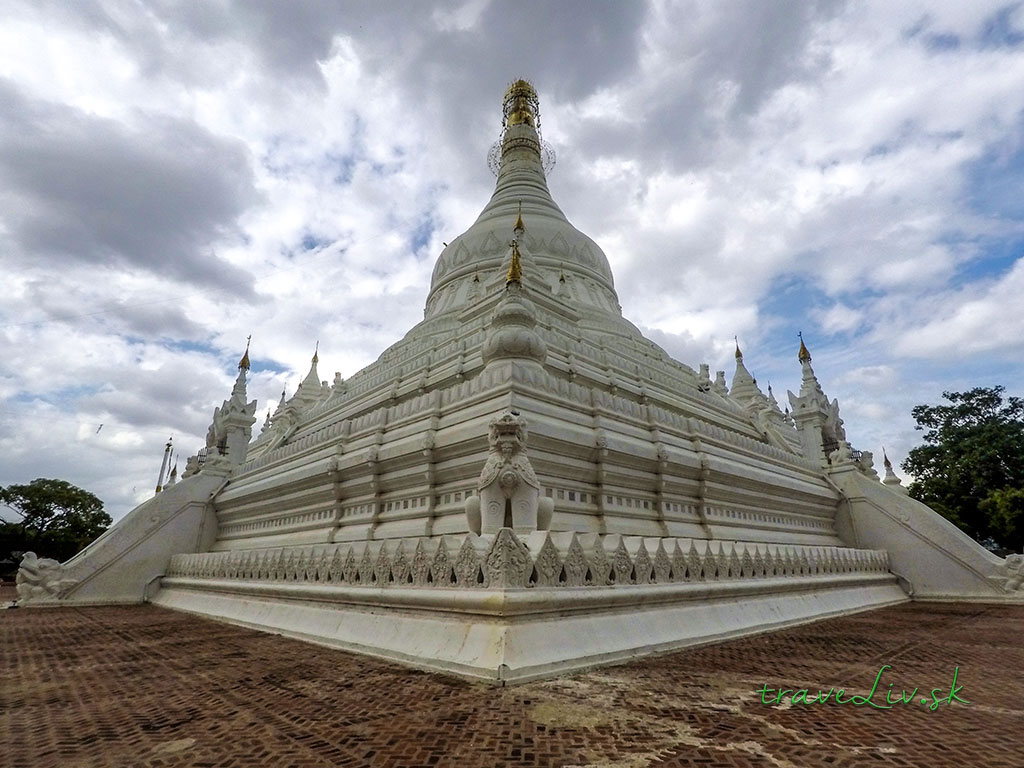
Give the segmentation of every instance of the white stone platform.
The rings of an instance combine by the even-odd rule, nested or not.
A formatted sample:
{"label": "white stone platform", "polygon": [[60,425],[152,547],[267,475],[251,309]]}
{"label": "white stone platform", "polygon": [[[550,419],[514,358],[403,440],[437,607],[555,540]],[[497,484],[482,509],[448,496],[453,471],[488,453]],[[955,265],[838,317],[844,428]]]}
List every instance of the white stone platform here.
{"label": "white stone platform", "polygon": [[330,546],[174,556],[154,603],[460,676],[499,683],[520,682],[564,672],[900,602],[908,598],[888,570],[885,552],[844,548],[586,534],[535,532],[521,541],[507,528],[494,535],[466,535]]}

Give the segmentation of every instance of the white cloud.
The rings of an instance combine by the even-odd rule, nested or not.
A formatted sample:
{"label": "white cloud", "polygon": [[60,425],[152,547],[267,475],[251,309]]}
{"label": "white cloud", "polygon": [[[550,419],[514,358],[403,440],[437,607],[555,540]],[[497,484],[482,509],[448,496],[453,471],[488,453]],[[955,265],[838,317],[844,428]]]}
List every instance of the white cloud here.
{"label": "white cloud", "polygon": [[232,366],[251,332],[254,357],[285,369],[253,374],[249,392],[260,399],[259,416],[306,373],[315,340],[320,339],[321,378],[354,373],[419,321],[435,256],[474,219],[491,192],[485,152],[498,135],[500,99],[508,81],[529,76],[540,89],[545,134],[560,156],[549,186],[571,221],[601,244],[610,259],[625,314],[685,364],[731,368],[732,337],[739,334],[750,365],[779,392],[799,384],[791,334],[801,328],[816,340],[814,365],[830,394],[840,397],[853,442],[876,451],[883,440],[895,460],[915,442],[909,409],[981,372],[1020,382],[1022,262],[993,277],[986,249],[1024,241],[1023,222],[972,204],[973,170],[989,155],[1013,157],[1022,144],[1024,50],[983,39],[999,3],[600,3],[430,2],[411,4],[400,14],[367,3],[128,3],[8,3],[0,30],[0,260],[6,295],[0,310],[0,484],[61,476],[95,491],[118,516],[151,490],[166,437],[173,432],[184,456],[201,441],[210,413],[230,389]]}
{"label": "white cloud", "polygon": [[932,312],[922,316],[902,333],[896,346],[897,353],[919,357],[947,358],[952,354],[963,357],[991,353],[997,357],[1019,360],[1024,349],[1024,256],[1022,256],[1005,275],[990,285],[973,285],[958,293],[950,295],[932,307]]}

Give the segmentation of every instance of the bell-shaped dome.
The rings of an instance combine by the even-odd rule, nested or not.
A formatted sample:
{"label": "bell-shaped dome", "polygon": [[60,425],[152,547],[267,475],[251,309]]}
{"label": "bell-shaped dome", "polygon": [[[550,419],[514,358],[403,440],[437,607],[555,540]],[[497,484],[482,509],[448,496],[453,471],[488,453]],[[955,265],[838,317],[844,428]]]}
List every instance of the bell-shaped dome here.
{"label": "bell-shaped dome", "polygon": [[500,274],[508,252],[510,234],[516,224],[524,222],[524,232],[519,240],[524,256],[531,264],[531,275],[555,285],[561,275],[586,285],[574,295],[577,302],[618,314],[618,302],[608,261],[600,247],[571,224],[549,194],[544,168],[536,93],[528,82],[520,80],[513,84],[506,94],[497,183],[492,197],[471,227],[443,250],[434,268],[426,314],[428,318],[446,311],[450,304],[433,301],[446,288],[461,280],[472,280],[474,275]]}

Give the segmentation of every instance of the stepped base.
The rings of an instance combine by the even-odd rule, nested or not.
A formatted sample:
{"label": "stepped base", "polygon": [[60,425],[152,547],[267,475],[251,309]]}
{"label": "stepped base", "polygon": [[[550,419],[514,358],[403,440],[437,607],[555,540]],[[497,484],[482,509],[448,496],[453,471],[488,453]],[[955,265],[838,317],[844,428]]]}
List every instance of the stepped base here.
{"label": "stepped base", "polygon": [[175,557],[153,603],[432,670],[495,683],[522,682],[691,645],[716,641],[901,602],[908,598],[886,566],[885,552],[842,548],[537,532],[521,541],[507,528],[496,534],[420,539],[388,544],[370,542],[326,548],[298,547],[266,551],[208,553]]}
{"label": "stepped base", "polygon": [[710,584],[636,585],[600,588],[460,591],[424,588],[358,588],[170,578],[152,601],[159,605],[432,670],[495,683],[523,682],[706,642],[717,641],[902,602],[908,599],[890,574],[750,580]]}

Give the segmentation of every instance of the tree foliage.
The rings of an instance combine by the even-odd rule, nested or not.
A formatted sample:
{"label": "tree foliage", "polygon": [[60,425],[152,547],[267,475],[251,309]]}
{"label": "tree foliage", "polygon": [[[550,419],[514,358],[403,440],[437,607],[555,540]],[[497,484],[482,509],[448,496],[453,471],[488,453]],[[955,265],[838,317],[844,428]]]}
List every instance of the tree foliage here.
{"label": "tree foliage", "polygon": [[103,511],[103,502],[91,493],[62,480],[39,478],[26,485],[12,485],[0,488],[0,502],[16,514],[17,520],[0,524],[0,558],[18,552],[33,551],[42,557],[50,557],[62,561],[67,560],[98,536],[112,523],[111,517]]}
{"label": "tree foliage", "polygon": [[1024,544],[1024,400],[1018,397],[1004,397],[1004,386],[976,388],[966,392],[944,392],[943,397],[950,405],[918,405],[911,410],[919,429],[924,431],[925,444],[912,449],[901,466],[916,479],[909,487],[910,495],[927,504],[979,541],[991,539],[1004,548],[1020,551]]}

